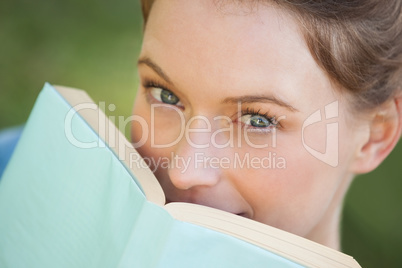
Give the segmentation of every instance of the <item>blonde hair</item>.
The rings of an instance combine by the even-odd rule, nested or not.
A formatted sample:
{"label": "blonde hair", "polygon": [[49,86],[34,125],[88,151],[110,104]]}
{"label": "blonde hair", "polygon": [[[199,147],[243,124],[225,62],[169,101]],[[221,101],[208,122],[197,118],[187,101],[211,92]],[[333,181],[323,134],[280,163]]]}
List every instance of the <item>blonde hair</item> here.
{"label": "blonde hair", "polygon": [[[402,0],[360,0],[356,1],[342,0],[337,1],[329,0],[270,0],[274,3],[297,18],[300,23],[305,40],[312,55],[320,67],[327,73],[331,80],[347,90],[353,96],[352,105],[357,110],[369,110],[377,107],[401,92],[402,82]],[[143,17],[145,26],[153,4],[154,0],[141,0]]]}

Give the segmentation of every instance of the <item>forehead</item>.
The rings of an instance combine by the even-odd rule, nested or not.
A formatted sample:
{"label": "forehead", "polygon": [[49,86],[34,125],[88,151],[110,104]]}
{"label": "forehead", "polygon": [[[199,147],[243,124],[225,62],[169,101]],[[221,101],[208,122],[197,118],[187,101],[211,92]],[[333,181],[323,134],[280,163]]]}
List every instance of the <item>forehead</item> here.
{"label": "forehead", "polygon": [[[297,23],[291,16],[278,8],[267,4],[237,4],[231,1],[220,5],[220,1],[208,0],[179,0],[175,1],[157,0],[152,8],[145,33],[142,53],[152,57],[170,76],[175,77],[184,75],[192,80],[202,81],[203,86],[210,88],[219,87],[220,92],[226,91],[233,93],[246,87],[261,91],[261,88],[273,90],[284,99],[291,102],[299,100],[302,94],[306,102],[317,99],[317,93],[310,88],[314,87],[326,88],[330,85],[327,77],[318,66],[312,57],[305,43]],[[302,85],[309,88],[309,92],[300,90],[294,91]],[[306,98],[306,94],[310,94],[312,99]]]}

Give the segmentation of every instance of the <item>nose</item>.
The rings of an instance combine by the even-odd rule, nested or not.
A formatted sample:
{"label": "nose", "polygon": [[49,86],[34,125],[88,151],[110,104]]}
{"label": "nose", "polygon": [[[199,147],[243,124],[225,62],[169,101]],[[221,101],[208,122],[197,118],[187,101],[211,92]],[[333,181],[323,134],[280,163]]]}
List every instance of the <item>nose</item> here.
{"label": "nose", "polygon": [[212,130],[211,121],[204,117],[196,116],[189,120],[186,127],[185,134],[174,148],[173,156],[171,160],[171,164],[169,168],[169,176],[172,183],[177,189],[186,190],[196,186],[213,186],[219,182],[222,172],[220,162],[221,160],[219,156],[222,149],[215,148],[211,140]]}

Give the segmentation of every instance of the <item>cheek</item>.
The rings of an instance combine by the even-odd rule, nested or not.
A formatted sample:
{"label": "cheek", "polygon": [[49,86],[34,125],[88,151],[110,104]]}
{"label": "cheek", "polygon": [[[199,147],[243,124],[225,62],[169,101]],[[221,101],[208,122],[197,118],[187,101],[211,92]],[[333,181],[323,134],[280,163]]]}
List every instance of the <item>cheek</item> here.
{"label": "cheek", "polygon": [[[164,148],[172,146],[179,141],[181,137],[184,133],[185,123],[184,117],[181,111],[169,105],[152,104],[150,105],[144,101],[137,101],[134,106],[133,113],[134,116],[138,116],[141,120],[134,120],[132,124],[132,140],[137,143],[139,140],[147,138],[147,142],[150,142],[152,147],[159,148]],[[142,123],[138,122],[142,120]]]}
{"label": "cheek", "polygon": [[[139,101],[140,95],[141,94],[137,94],[135,103],[134,104],[133,112],[132,113],[133,119],[131,122],[131,140],[134,146],[137,150],[142,146],[143,142],[143,140],[147,141],[148,139],[149,132],[150,128],[150,120],[149,122],[150,117],[150,113],[143,101]],[[135,117],[138,120],[134,120]]]}
{"label": "cheek", "polygon": [[237,187],[244,197],[254,210],[254,219],[267,224],[301,235],[305,235],[319,220],[325,212],[329,205],[338,187],[340,175],[341,171],[333,168],[311,156],[304,148],[299,138],[294,137],[293,139],[287,139],[287,146],[282,146],[279,144],[269,152],[262,153],[257,151],[252,152],[260,158],[266,157],[270,159],[271,166],[267,168],[258,168],[240,169],[233,172],[232,175],[236,177]]}
{"label": "cheek", "polygon": [[182,115],[181,111],[168,107],[158,107],[153,109],[153,113],[151,115],[149,119],[151,128],[150,136],[149,138],[154,148],[167,148],[175,146],[181,139],[183,137],[185,128],[185,121]]}
{"label": "cheek", "polygon": [[140,101],[136,101],[133,111],[134,120],[132,121],[131,130],[131,137],[136,149],[146,161],[152,170],[155,171],[155,163],[162,162],[160,161],[168,162],[171,156],[172,150],[172,146],[179,140],[182,133],[182,118],[176,110],[164,107],[150,105],[144,100]]}
{"label": "cheek", "polygon": [[320,123],[316,123],[308,126],[303,129],[303,136],[304,146],[303,146],[307,151],[307,147],[309,150],[313,150],[320,154],[325,154],[327,150],[326,148],[327,144],[327,126],[325,123],[321,122]]}

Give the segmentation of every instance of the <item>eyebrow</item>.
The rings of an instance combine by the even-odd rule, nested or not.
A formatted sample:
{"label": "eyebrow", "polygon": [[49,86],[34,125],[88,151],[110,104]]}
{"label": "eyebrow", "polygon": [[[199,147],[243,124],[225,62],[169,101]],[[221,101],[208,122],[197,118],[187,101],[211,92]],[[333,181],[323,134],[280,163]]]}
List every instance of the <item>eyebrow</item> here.
{"label": "eyebrow", "polygon": [[173,85],[172,81],[170,79],[164,72],[160,66],[159,66],[155,63],[149,58],[148,57],[144,57],[139,59],[137,64],[139,65],[144,64],[148,66],[152,69],[162,78],[167,82]]}
{"label": "eyebrow", "polygon": [[[244,95],[245,96],[232,97],[228,97],[223,100],[222,103],[231,103],[235,104],[240,103],[272,103],[278,105],[287,109],[293,112],[300,112],[296,108],[284,101],[279,99],[272,95]],[[138,60],[138,65],[145,64],[156,72],[159,76],[172,85],[174,85],[170,79],[162,69],[160,66],[159,66],[148,57],[143,57]]]}
{"label": "eyebrow", "polygon": [[294,107],[286,102],[275,97],[276,96],[270,95],[262,95],[258,96],[252,95],[243,95],[245,96],[233,97],[224,98],[223,103],[272,103],[283,107],[293,112],[299,112],[299,110]]}

